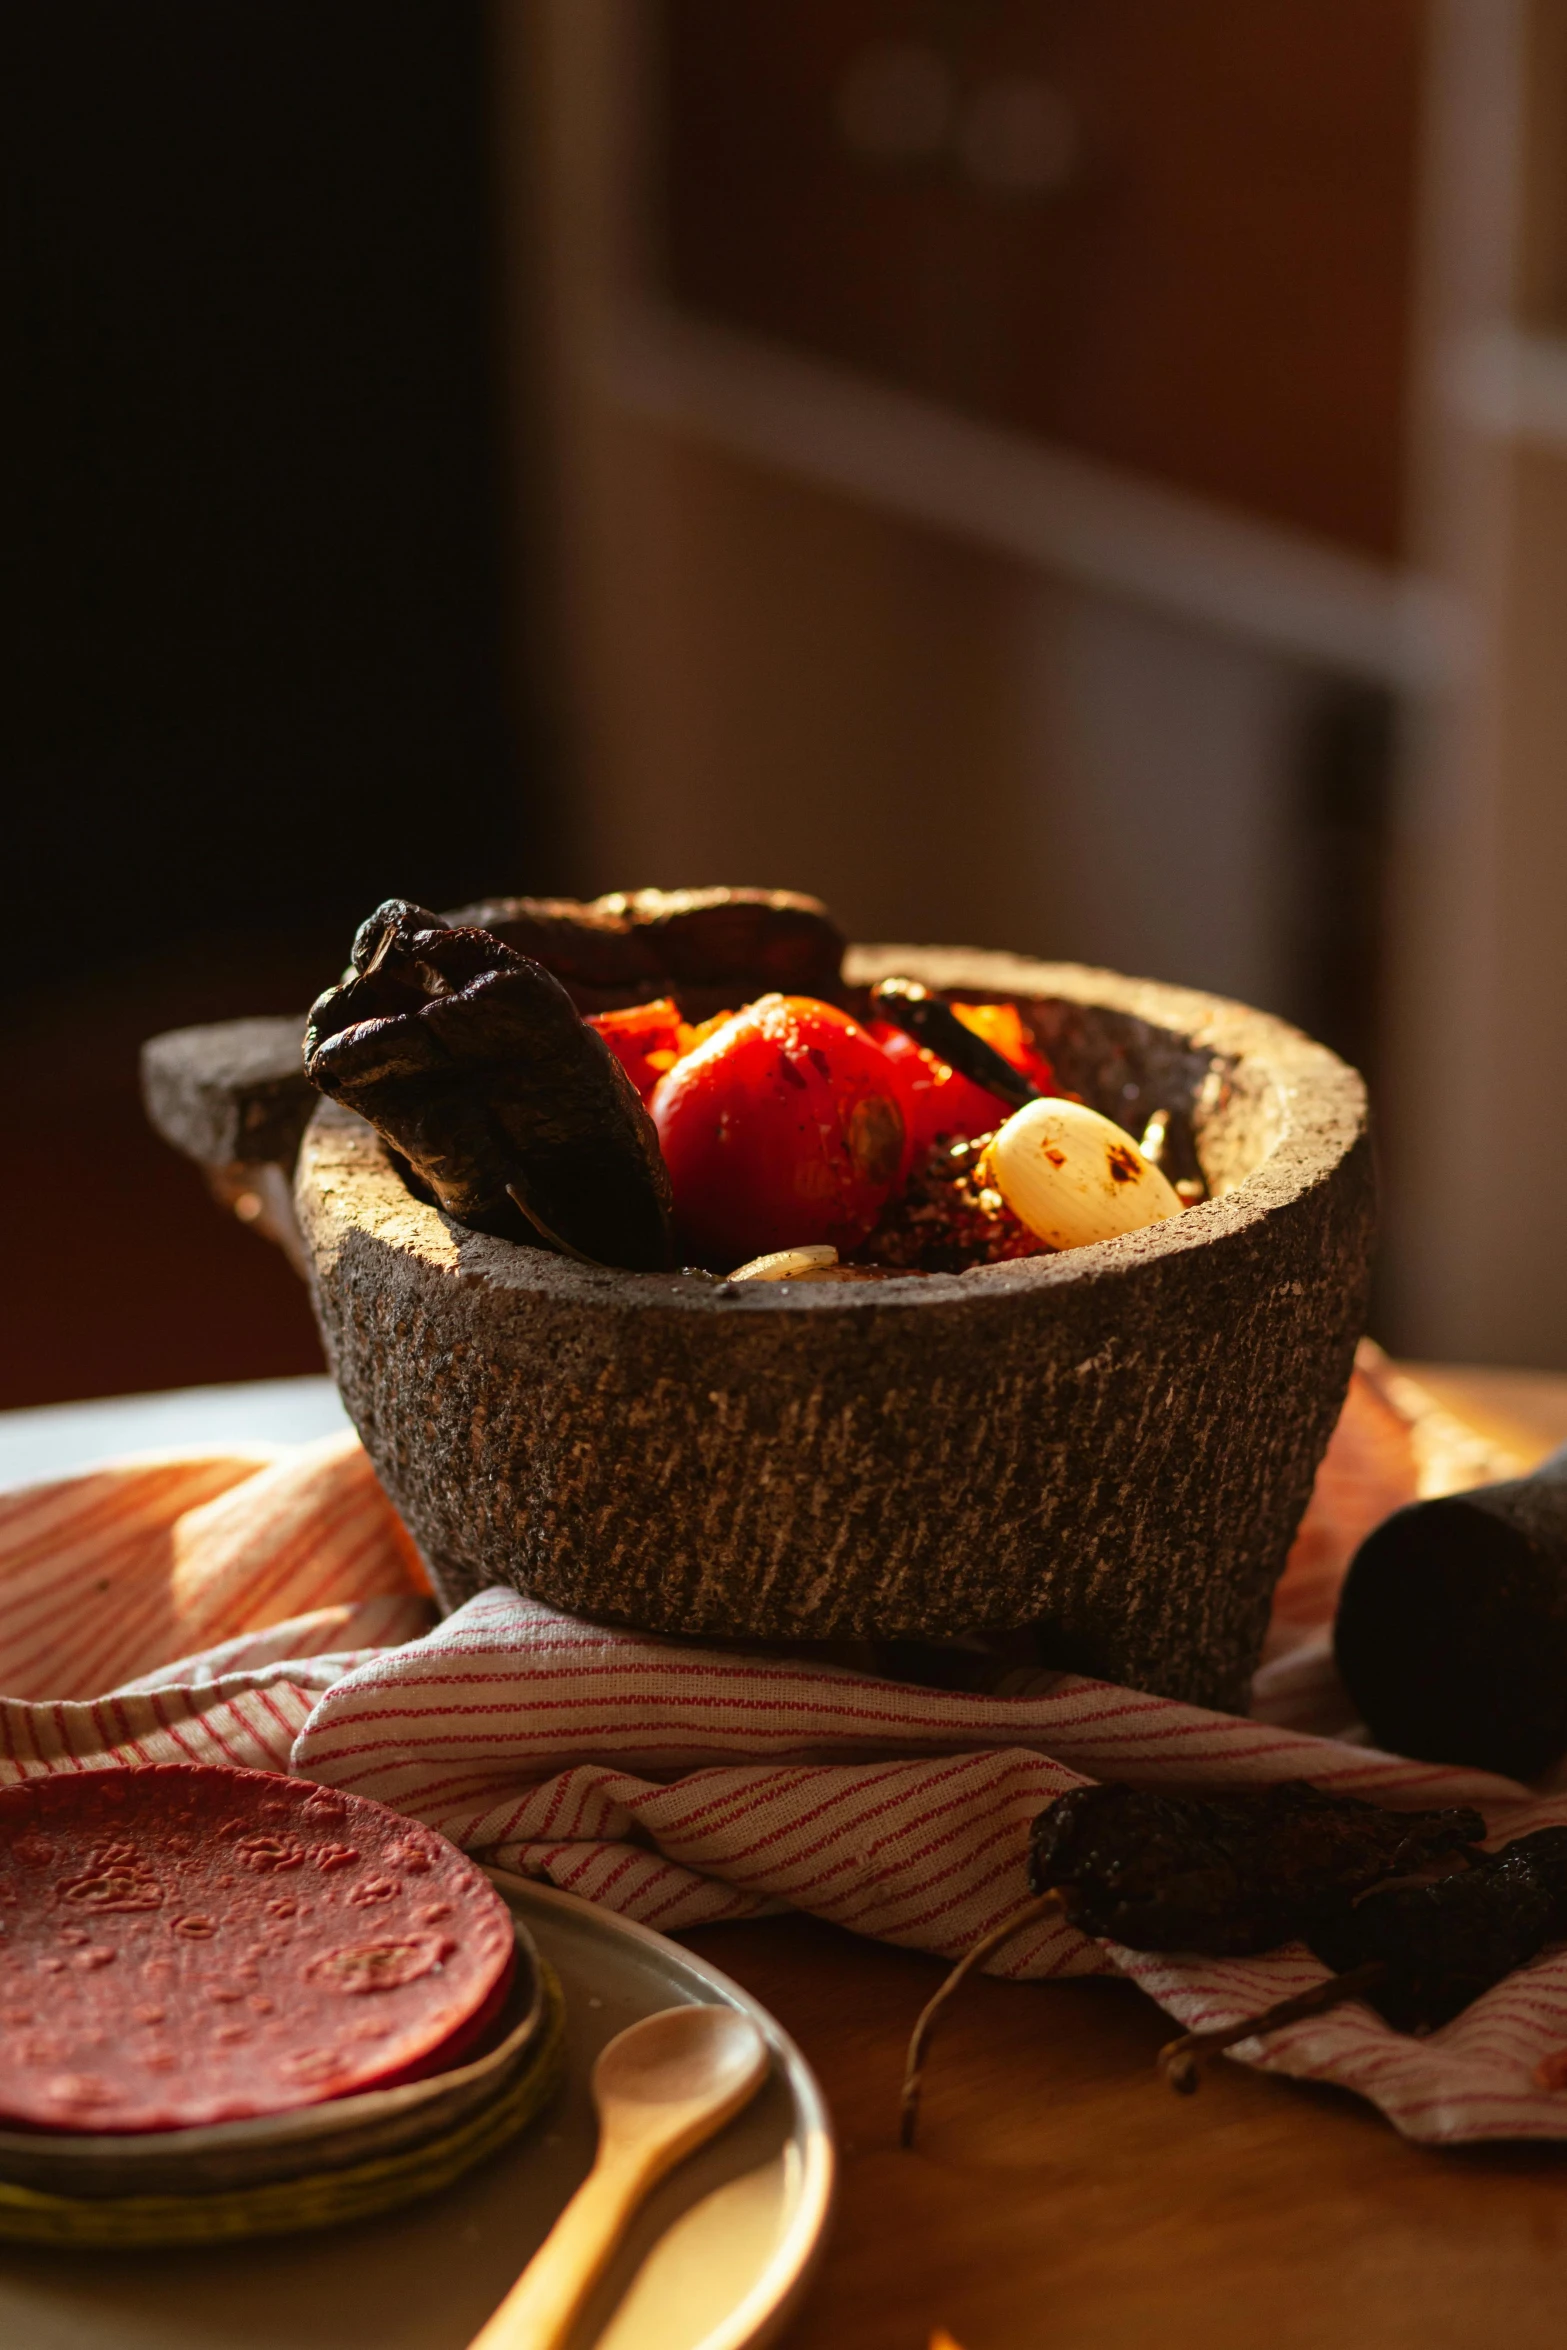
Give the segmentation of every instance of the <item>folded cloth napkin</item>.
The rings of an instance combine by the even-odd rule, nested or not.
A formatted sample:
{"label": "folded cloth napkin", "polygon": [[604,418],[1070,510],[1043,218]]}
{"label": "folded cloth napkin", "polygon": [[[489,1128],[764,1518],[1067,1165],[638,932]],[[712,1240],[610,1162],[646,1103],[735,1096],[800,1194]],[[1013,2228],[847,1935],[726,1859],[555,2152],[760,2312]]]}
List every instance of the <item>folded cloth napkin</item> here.
{"label": "folded cloth napkin", "polygon": [[[1397,1805],[1476,1802],[1497,1840],[1567,1817],[1567,1796],[1374,1752],[1350,1722],[1325,1635],[1339,1576],[1361,1532],[1405,1499],[1512,1469],[1399,1382],[1373,1351],[1365,1355],[1280,1592],[1252,1718],[1225,1716],[1068,1674],[1012,1671],[981,1691],[914,1684],[803,1654],[745,1652],[589,1624],[497,1588],[438,1623],[417,1556],[352,1436],[297,1448],[139,1459],[0,1497],[0,1778],[183,1758],[289,1771],[371,1796],[434,1825],[481,1855],[669,1931],[794,1906],[865,1934],[950,1957],[1023,1905],[1028,1825],[1050,1797],[1091,1779],[1166,1786],[1261,1783],[1294,1777]],[[1429,2038],[1405,2038],[1353,2005],[1240,2046],[1241,2061],[1358,2089],[1412,2139],[1567,2138],[1567,2094],[1538,2085],[1538,2067],[1567,2045],[1567,1953],[1538,1961]],[[1302,1946],[1246,1962],[1152,1956],[1090,1941],[1058,1921],[1028,1928],[992,1962],[1008,1978],[1126,1972],[1186,2026],[1227,2024],[1324,1977]]]}

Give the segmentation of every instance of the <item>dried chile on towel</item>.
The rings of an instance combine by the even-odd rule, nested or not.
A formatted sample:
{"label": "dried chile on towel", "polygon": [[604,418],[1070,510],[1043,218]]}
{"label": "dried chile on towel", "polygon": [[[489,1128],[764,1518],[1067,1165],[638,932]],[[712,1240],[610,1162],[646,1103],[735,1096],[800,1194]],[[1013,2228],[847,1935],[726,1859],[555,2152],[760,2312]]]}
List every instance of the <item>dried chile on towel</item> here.
{"label": "dried chile on towel", "polygon": [[1329,1795],[1304,1782],[1289,1780],[1269,1787],[1184,1793],[1147,1791],[1116,1784],[1081,1787],[1057,1798],[1033,1823],[1029,1876],[1036,1892],[1059,1891],[1067,1919],[1082,1932],[1140,1949],[1226,1955],[1255,1954],[1303,1937],[1350,1910],[1356,1897],[1375,1884],[1471,1853],[1486,1833],[1481,1815],[1467,1808],[1415,1812],[1390,1810],[1353,1797]]}
{"label": "dried chile on towel", "polygon": [[1472,1868],[1428,1883],[1377,1889],[1338,1916],[1322,1922],[1305,1937],[1316,1955],[1339,1974],[1379,1961],[1387,1970],[1383,1980],[1361,1994],[1398,2030],[1409,2032],[1443,2025],[1553,1942],[1567,1939],[1567,1827],[1551,1827],[1520,1837],[1497,1853],[1480,1857]]}

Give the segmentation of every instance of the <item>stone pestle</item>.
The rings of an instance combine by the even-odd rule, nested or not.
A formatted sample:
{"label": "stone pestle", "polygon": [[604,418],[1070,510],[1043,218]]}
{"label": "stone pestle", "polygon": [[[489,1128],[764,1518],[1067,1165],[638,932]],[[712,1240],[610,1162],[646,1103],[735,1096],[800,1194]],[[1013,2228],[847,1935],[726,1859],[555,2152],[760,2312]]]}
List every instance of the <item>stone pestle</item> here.
{"label": "stone pestle", "polygon": [[1567,1751],[1567,1445],[1529,1476],[1400,1509],[1367,1537],[1353,1559],[1341,1592],[1335,1629],[1335,1656],[1346,1689],[1379,1745],[1420,1759],[1481,1767],[1528,1781],[1536,1778]]}

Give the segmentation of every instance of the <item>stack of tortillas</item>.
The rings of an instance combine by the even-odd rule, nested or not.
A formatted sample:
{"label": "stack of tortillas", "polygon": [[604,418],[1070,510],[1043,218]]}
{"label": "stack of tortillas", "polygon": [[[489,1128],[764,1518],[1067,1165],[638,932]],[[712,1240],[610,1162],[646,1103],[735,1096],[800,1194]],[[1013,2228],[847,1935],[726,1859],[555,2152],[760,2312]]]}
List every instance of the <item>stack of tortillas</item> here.
{"label": "stack of tortillas", "polygon": [[171,2241],[300,2226],[383,2207],[445,2181],[528,2117],[550,2088],[558,2022],[536,1958],[483,1871],[441,1836],[372,1802],[274,1774],[190,1765],[45,1776],[0,1790],[0,2182],[0,2233],[79,2242]]}

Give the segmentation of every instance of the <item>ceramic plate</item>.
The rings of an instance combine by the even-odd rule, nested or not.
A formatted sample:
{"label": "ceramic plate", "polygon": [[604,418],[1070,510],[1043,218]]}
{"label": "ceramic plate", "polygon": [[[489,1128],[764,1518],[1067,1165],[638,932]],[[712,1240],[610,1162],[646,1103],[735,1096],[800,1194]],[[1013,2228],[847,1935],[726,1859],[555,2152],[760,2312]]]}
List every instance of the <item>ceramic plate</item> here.
{"label": "ceramic plate", "polygon": [[561,2098],[519,2141],[453,2187],[394,2214],[324,2233],[218,2250],[72,2254],[0,2248],[0,2340],[38,2350],[364,2350],[463,2350],[505,2293],[588,2168],[595,2139],[587,2078],[598,2049],[628,2022],[675,2003],[727,2002],[753,2015],[773,2048],[773,2075],[750,2108],[658,2188],[573,2337],[572,2350],[747,2350],[770,2339],[792,2313],[820,2247],[832,2192],[832,2139],[820,2092],[802,2057],[765,2011],[719,1971],[656,1934],[574,1899],[497,1873],[495,1880],[561,1979],[567,2000],[567,2083]]}

